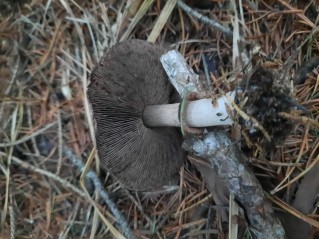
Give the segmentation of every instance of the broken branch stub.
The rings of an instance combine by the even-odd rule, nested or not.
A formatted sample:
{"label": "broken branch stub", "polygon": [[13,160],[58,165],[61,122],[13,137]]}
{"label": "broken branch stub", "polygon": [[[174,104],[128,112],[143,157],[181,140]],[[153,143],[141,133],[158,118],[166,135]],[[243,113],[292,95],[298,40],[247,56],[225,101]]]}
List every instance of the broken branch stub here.
{"label": "broken branch stub", "polygon": [[189,67],[181,54],[175,50],[171,50],[161,56],[160,60],[170,82],[182,97],[185,92],[185,90],[191,92],[199,92],[203,91],[201,84],[199,80],[199,76],[194,72],[192,68]]}

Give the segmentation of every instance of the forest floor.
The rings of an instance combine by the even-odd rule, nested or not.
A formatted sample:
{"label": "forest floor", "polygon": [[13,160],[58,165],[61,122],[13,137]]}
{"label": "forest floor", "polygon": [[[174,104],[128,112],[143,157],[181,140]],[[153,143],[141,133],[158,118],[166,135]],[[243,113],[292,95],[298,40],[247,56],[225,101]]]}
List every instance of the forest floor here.
{"label": "forest floor", "polygon": [[[162,30],[153,28],[167,1],[133,0],[129,1],[107,0],[58,0],[31,0],[19,1],[1,0],[0,5],[0,205],[1,218],[0,227],[0,238],[124,238],[124,234],[116,223],[116,218],[98,194],[94,193],[93,186],[88,180],[81,180],[81,173],[76,164],[77,160],[88,163],[85,168],[91,168],[99,175],[107,193],[117,209],[123,213],[125,220],[137,238],[228,238],[228,223],[224,222],[200,174],[190,160],[186,161],[180,172],[179,189],[171,193],[155,194],[136,193],[125,189],[111,175],[100,171],[93,144],[94,130],[87,105],[86,90],[91,71],[106,50],[119,41],[134,38],[147,40],[151,34],[155,42],[168,48],[178,50],[196,72],[203,75],[204,69],[203,59],[207,59],[208,68],[214,69],[209,75],[214,91],[229,90],[239,84],[240,70],[234,68],[238,59],[234,59],[234,50],[245,51],[233,45],[235,38],[215,29],[208,23],[186,11],[178,4],[169,12]],[[259,55],[263,58],[261,65],[282,72],[290,85],[295,104],[301,107],[306,114],[299,113],[293,116],[294,127],[283,142],[277,144],[272,153],[265,156],[255,144],[243,152],[250,158],[249,163],[265,190],[276,211],[281,213],[288,238],[314,238],[319,226],[319,220],[316,208],[319,189],[319,126],[319,59],[315,57],[319,54],[318,1],[289,1],[285,0],[263,1],[246,0],[238,1],[196,1],[186,0],[192,12],[198,12],[235,32],[234,26],[239,26],[240,37],[260,47]],[[237,221],[241,232],[237,238],[253,238],[244,219]],[[303,219],[297,222],[288,215],[293,215]],[[237,138],[241,139],[245,136],[240,133]],[[70,153],[66,158],[65,149]]]}

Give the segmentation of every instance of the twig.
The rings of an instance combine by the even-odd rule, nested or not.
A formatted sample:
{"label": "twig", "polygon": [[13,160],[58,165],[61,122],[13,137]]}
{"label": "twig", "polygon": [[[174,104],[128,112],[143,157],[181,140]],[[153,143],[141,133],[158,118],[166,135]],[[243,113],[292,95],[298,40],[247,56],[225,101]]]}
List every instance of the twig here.
{"label": "twig", "polygon": [[[13,161],[18,164],[22,167],[24,168],[40,174],[52,179],[60,183],[60,184],[74,192],[80,196],[85,198],[86,196],[84,192],[75,186],[64,179],[60,177],[55,174],[42,169],[36,167],[24,161],[23,161],[16,157],[12,156],[12,161]],[[4,156],[8,155],[6,153],[2,152],[0,152],[0,155]]]}
{"label": "twig", "polygon": [[57,122],[53,122],[45,126],[39,130],[31,134],[32,135],[25,136],[20,139],[13,142],[7,143],[0,143],[0,148],[9,147],[17,145],[25,142],[41,134],[47,130],[48,129],[56,125]]}
{"label": "twig", "polygon": [[180,8],[187,13],[198,19],[204,23],[210,26],[216,30],[224,33],[227,37],[232,38],[233,36],[233,32],[228,28],[224,26],[218,22],[211,19],[207,17],[196,11],[184,3],[183,1],[179,0],[178,3],[177,3]]}
{"label": "twig", "polygon": [[[31,128],[33,128],[32,121],[32,115],[31,108],[28,104],[27,106],[27,111],[28,117],[27,122],[28,120],[28,126]],[[36,155],[40,155],[40,154],[39,150],[37,146],[35,137],[31,138],[31,140],[34,152]]]}
{"label": "twig", "polygon": [[[95,187],[95,189],[100,195],[102,199],[108,206],[110,210],[116,219],[116,221],[119,226],[120,230],[126,237],[130,239],[134,239],[136,238],[132,231],[131,231],[127,221],[126,220],[123,215],[117,208],[113,201],[110,198],[104,187],[96,174],[91,170],[90,169],[86,175],[87,178],[92,181]],[[82,172],[85,166],[83,162],[72,152],[72,150],[65,146],[62,148],[63,154],[70,162],[71,160],[72,165],[76,166],[78,170]]]}
{"label": "twig", "polygon": [[[87,174],[87,178],[91,180],[95,186],[96,191],[98,192],[103,200],[108,206],[110,210],[116,219],[116,221],[119,226],[121,231],[127,238],[132,239],[136,238],[133,233],[130,229],[128,224],[121,212],[117,208],[113,201],[110,198],[108,194],[105,190],[97,176],[94,172],[90,170]],[[58,182],[62,185],[67,188],[84,198],[87,198],[86,194],[75,186],[64,179],[52,173],[38,168],[17,158],[12,155],[12,160],[24,168],[28,169],[40,174],[48,177]],[[62,151],[65,157],[66,157],[71,161],[72,165],[76,166],[79,170],[83,171],[84,165],[80,159],[67,147],[63,147]],[[3,152],[0,152],[0,155],[5,156],[7,155]]]}
{"label": "twig", "polygon": [[16,225],[15,214],[12,206],[9,206],[10,223],[10,239],[15,239],[16,237]]}
{"label": "twig", "polygon": [[59,175],[61,171],[63,158],[62,155],[63,135],[62,137],[62,128],[61,115],[60,110],[58,107],[57,113],[58,131],[58,158],[56,174]]}

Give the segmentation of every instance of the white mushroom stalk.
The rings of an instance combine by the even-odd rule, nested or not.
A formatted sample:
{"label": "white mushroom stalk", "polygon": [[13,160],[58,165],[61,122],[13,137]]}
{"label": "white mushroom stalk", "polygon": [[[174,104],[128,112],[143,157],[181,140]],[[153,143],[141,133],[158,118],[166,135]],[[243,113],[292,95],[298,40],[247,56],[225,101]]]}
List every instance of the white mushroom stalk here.
{"label": "white mushroom stalk", "polygon": [[[202,99],[188,102],[186,108],[184,116],[186,124],[191,127],[207,127],[211,126],[232,125],[233,122],[227,111],[233,109],[229,101],[226,96],[222,96],[217,99]],[[155,105],[150,105],[145,107],[143,114],[143,121],[146,126],[151,127],[158,127],[162,126],[181,127],[180,118],[182,114],[179,112],[181,107],[179,103],[175,104]],[[227,93],[227,94],[233,101],[236,94],[236,91]]]}
{"label": "white mushroom stalk", "polygon": [[[181,126],[180,117],[184,117],[183,119],[189,127],[203,127],[227,125],[232,125],[233,122],[228,112],[233,110],[231,103],[225,95],[215,99],[202,99],[188,102],[184,113],[181,115],[180,108],[180,104],[158,105],[150,105],[145,107],[143,114],[143,121],[146,126],[151,127],[158,127],[162,126],[179,127]],[[202,91],[198,76],[187,64],[181,54],[174,50],[172,50],[164,54],[160,59],[163,67],[166,72],[170,82],[173,85],[180,95],[184,94],[185,89],[191,92],[197,92],[197,88]],[[234,100],[236,93],[235,91],[226,94],[233,100]],[[185,78],[185,74],[190,77]]]}

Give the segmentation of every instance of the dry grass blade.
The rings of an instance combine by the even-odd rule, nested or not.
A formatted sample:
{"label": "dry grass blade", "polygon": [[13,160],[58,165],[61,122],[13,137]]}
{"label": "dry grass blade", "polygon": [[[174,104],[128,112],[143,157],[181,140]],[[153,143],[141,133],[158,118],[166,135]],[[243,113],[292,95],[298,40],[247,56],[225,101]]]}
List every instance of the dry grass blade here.
{"label": "dry grass blade", "polygon": [[[91,115],[90,108],[87,96],[87,85],[88,87],[87,75],[85,71],[84,71],[82,76],[83,86],[83,94],[84,98],[83,99],[84,107],[86,115],[86,119],[88,123],[90,132],[91,139],[94,143],[95,146],[95,133],[93,120]],[[81,65],[85,66],[87,62],[86,60],[86,56],[84,47],[82,47],[81,51],[83,62],[83,64]]]}
{"label": "dry grass blade", "polygon": [[158,18],[147,40],[154,43],[160,34],[163,28],[172,12],[178,0],[170,0],[172,1],[167,1]]}
{"label": "dry grass blade", "polygon": [[[10,167],[11,165],[11,161],[13,158],[13,147],[9,145],[9,152],[6,156],[7,156],[7,165],[6,169],[2,168],[6,177],[4,203],[3,207],[3,211],[1,219],[1,225],[4,225],[5,220],[8,212],[9,202],[10,187],[11,173]],[[21,126],[23,117],[23,108],[21,104],[17,104],[19,105],[16,105],[15,109],[12,115],[11,124],[11,128],[10,135],[11,141],[15,141]],[[21,92],[18,93],[21,94]]]}
{"label": "dry grass blade", "polygon": [[154,0],[144,0],[143,3],[136,14],[135,15],[127,29],[121,37],[120,40],[120,42],[126,40],[129,36],[133,30],[136,25],[145,14],[152,4],[153,4]]}
{"label": "dry grass blade", "polygon": [[[195,203],[188,207],[184,208],[173,215],[173,216],[177,218],[178,217],[192,209],[196,208],[197,206],[209,200],[212,196],[210,193],[209,195],[200,200],[199,200]],[[204,191],[192,198],[193,201],[194,199],[195,201],[196,197],[200,197],[207,192]],[[189,203],[192,201],[188,202]]]}
{"label": "dry grass blade", "polygon": [[278,114],[281,116],[294,121],[304,123],[302,124],[307,125],[313,128],[319,129],[319,124],[318,120],[315,120],[308,117],[304,116],[293,115],[285,112],[279,112]]}
{"label": "dry grass blade", "polygon": [[122,35],[130,19],[135,16],[139,8],[143,1],[144,0],[128,0],[127,2],[126,0],[126,5],[123,12],[122,17],[120,17],[120,18],[118,26],[116,33],[116,38]]}
{"label": "dry grass blade", "polygon": [[238,237],[238,223],[235,219],[239,214],[239,208],[237,204],[233,195],[231,194],[230,193],[229,206],[229,239],[237,239]]}
{"label": "dry grass blade", "polygon": [[290,4],[283,0],[275,0],[290,10],[297,14],[297,16],[301,19],[308,25],[313,28],[317,28],[317,26],[311,21],[302,13],[300,13],[299,14],[298,9],[296,9],[290,5]]}
{"label": "dry grass blade", "polygon": [[254,118],[253,117],[248,115],[238,107],[235,103],[229,96],[225,94],[225,96],[233,107],[234,107],[235,111],[244,119],[248,121],[251,121],[255,127],[259,129],[264,135],[266,139],[267,139],[270,143],[271,139],[269,134],[261,124]]}
{"label": "dry grass blade", "polygon": [[59,175],[61,171],[63,161],[62,152],[63,140],[62,129],[61,114],[59,108],[57,114],[58,133],[58,161],[57,165],[56,174]]}
{"label": "dry grass blade", "polygon": [[[305,132],[302,143],[296,162],[296,163],[300,162],[302,156],[306,147],[308,134],[309,128],[307,127],[305,131]],[[295,169],[295,167],[291,167],[286,173],[286,175],[284,179],[282,179],[280,183],[273,189],[271,194],[272,194],[276,193],[281,186],[289,179],[292,173]]]}
{"label": "dry grass blade", "polygon": [[319,160],[319,154],[309,166],[308,164],[308,167],[302,172],[297,176],[294,178],[289,180],[289,183],[283,185],[279,187],[277,186],[273,191],[272,189],[271,194],[274,194],[287,187],[293,183],[300,179],[308,172],[317,164],[318,164]]}
{"label": "dry grass blade", "polygon": [[267,194],[268,198],[274,203],[286,211],[299,218],[307,222],[311,225],[317,228],[319,228],[319,221],[317,221],[299,212],[299,211],[292,207],[288,204],[282,200],[277,197],[273,196],[271,196]]}
{"label": "dry grass blade", "polygon": [[233,46],[232,48],[233,52],[232,59],[233,69],[236,70],[243,67],[244,66],[239,67],[237,66],[241,66],[237,63],[240,63],[240,52],[239,45],[238,45],[240,42],[240,32],[238,15],[237,10],[236,1],[232,0],[231,1],[232,9],[234,13],[233,21],[232,19],[233,31]]}

